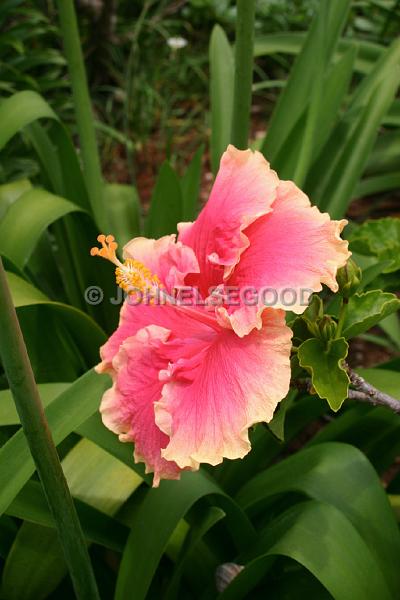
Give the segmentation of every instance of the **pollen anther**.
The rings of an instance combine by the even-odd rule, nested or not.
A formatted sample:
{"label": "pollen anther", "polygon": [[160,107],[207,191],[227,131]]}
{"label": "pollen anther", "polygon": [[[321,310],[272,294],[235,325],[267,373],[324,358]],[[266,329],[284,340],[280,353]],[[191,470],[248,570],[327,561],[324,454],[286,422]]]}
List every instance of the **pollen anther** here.
{"label": "pollen anther", "polygon": [[129,258],[122,263],[117,257],[116,252],[118,246],[113,235],[108,235],[100,234],[97,238],[102,248],[94,247],[89,251],[92,256],[99,256],[108,260],[117,267],[115,271],[116,279],[117,284],[128,294],[134,294],[141,293],[151,297],[155,295],[157,291],[163,288],[158,276],[153,274],[143,263],[135,259]]}

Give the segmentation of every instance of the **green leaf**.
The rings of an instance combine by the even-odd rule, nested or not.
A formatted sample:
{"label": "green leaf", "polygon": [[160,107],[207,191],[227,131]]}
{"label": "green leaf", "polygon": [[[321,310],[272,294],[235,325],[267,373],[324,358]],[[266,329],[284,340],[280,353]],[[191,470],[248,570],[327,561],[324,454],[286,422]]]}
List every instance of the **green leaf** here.
{"label": "green leaf", "polygon": [[268,424],[268,428],[280,441],[284,441],[285,437],[285,425],[286,415],[288,410],[292,405],[297,393],[295,390],[291,390],[286,397],[279,404],[277,409],[274,414],[273,419]]}
{"label": "green leaf", "polygon": [[326,399],[333,411],[339,410],[343,402],[348,397],[348,391],[349,379],[345,370],[342,366],[342,361],[346,358],[348,350],[348,345],[345,339],[341,338],[335,340],[331,340],[325,344],[321,339],[312,338],[302,343],[298,351],[298,356],[300,365],[308,370],[311,376],[313,386],[320,398]]}
{"label": "green leaf", "polygon": [[[35,600],[39,597],[48,597],[54,590],[66,574],[67,570],[56,531],[41,526],[24,523],[20,529],[6,563],[3,579],[3,595],[20,600]],[[72,495],[88,505],[110,516],[114,515],[138,486],[142,483],[142,479],[133,471],[109,454],[88,440],[83,439],[75,445],[62,462],[64,472]],[[39,546],[43,542],[40,553],[32,552],[30,545],[37,538]],[[22,563],[24,567],[24,578],[18,578],[18,573]],[[29,539],[26,538],[29,531]]]}
{"label": "green leaf", "polygon": [[359,180],[366,165],[377,135],[379,126],[396,92],[399,80],[398,73],[398,66],[400,59],[400,44],[396,42],[387,49],[371,72],[359,85],[354,94],[348,109],[333,131],[320,156],[314,164],[307,179],[306,190],[311,197],[315,198],[318,205],[321,209],[326,210],[335,218],[343,216],[354,193]]}
{"label": "green leaf", "polygon": [[184,221],[192,221],[196,218],[198,210],[201,179],[202,158],[204,151],[204,147],[200,146],[186,170],[186,171],[181,180],[182,193],[183,199],[183,217]]}
{"label": "green leaf", "polygon": [[383,132],[378,138],[370,155],[365,171],[365,175],[369,176],[374,175],[378,175],[398,170],[400,163],[400,134],[398,130]]}
{"label": "green leaf", "polygon": [[354,198],[361,198],[397,189],[400,187],[400,177],[398,172],[394,172],[363,179],[358,184],[354,193]]}
{"label": "green leaf", "polygon": [[[62,462],[64,472],[71,492],[74,497],[110,516],[115,515],[122,505],[143,481],[141,477],[133,470],[88,439],[82,439],[66,456]],[[133,456],[131,462],[133,463]]]}
{"label": "green leaf", "polygon": [[389,260],[390,264],[384,272],[393,272],[400,269],[400,219],[396,218],[388,217],[375,220],[367,221],[358,227],[354,229],[350,237],[350,246],[351,250],[360,254],[375,257],[382,261]]}
{"label": "green leaf", "polygon": [[343,327],[343,334],[347,339],[358,335],[368,330],[389,315],[399,309],[400,305],[400,300],[393,294],[376,290],[372,290],[361,294],[356,294],[350,298],[347,309]]}
{"label": "green leaf", "polygon": [[[400,590],[400,576],[397,560],[400,550],[400,539],[398,530],[384,490],[375,471],[362,452],[348,444],[324,443],[300,451],[258,475],[244,485],[237,497],[239,504],[253,517],[265,510],[266,503],[277,495],[292,492],[301,493],[321,502],[333,505],[347,517],[364,540],[374,556],[391,590],[393,599],[399,596]],[[324,554],[329,550],[329,533],[318,550]],[[349,548],[344,541],[340,551],[346,559],[354,556],[352,552],[343,554],[343,547]],[[319,541],[326,531],[324,525],[319,531]],[[336,579],[340,579],[337,569],[335,569]],[[301,547],[308,545],[302,541]]]}
{"label": "green leaf", "polygon": [[[391,266],[392,262],[391,260],[382,260],[384,261],[375,262],[368,267],[362,269],[362,279],[360,285],[359,291],[363,290],[380,275],[385,272],[386,269]],[[357,264],[360,261],[356,260]]]}
{"label": "green leaf", "polygon": [[384,598],[388,600],[392,597],[384,578],[367,545],[346,517],[334,506],[315,501],[308,501],[296,505],[287,511],[265,529],[250,554],[246,556],[246,566],[220,596],[221,600],[238,600],[249,596],[249,592],[254,588],[271,565],[271,558],[275,556],[283,556],[291,558],[309,570],[330,593],[335,600],[362,600],[368,597]]}
{"label": "green leaf", "polygon": [[231,47],[224,31],[219,25],[215,25],[211,35],[209,51],[210,71],[211,128],[211,159],[212,169],[214,174],[218,171],[220,159],[231,140],[231,129],[233,106],[234,74],[234,61]]}
{"label": "green leaf", "polygon": [[1,220],[8,209],[21,195],[33,187],[28,179],[20,179],[11,183],[2,185],[0,187],[0,218]]}
{"label": "green leaf", "polygon": [[99,412],[95,412],[91,417],[77,427],[75,431],[79,434],[90,440],[104,450],[136,472],[149,486],[152,484],[152,475],[145,473],[145,466],[141,463],[135,463],[133,459],[133,444],[120,442],[118,436],[105,427],[103,423]]}
{"label": "green leaf", "polygon": [[333,55],[339,37],[346,20],[350,4],[349,0],[339,0],[332,5],[324,0],[320,5],[318,15],[314,20],[301,52],[296,59],[286,86],[282,92],[276,105],[262,148],[264,154],[273,165],[278,153],[301,116],[307,108],[314,84],[315,68],[315,58],[321,50],[320,44],[321,38],[321,26],[326,32],[323,50],[325,57],[326,64],[329,64],[330,59]]}
{"label": "green leaf", "polygon": [[45,129],[41,123],[37,122],[30,124],[27,128],[27,136],[31,142],[40,162],[43,179],[49,187],[49,191],[67,199],[84,209],[90,211],[90,206],[86,186],[80,166],[79,158],[67,129],[58,121],[53,121],[50,126]]}
{"label": "green leaf", "polygon": [[[164,600],[179,600],[179,584],[185,569],[191,570],[193,563],[193,554],[204,536],[209,532],[216,523],[223,519],[226,515],[224,511],[217,507],[212,506],[210,507],[205,507],[192,526],[187,537],[179,559],[176,564],[173,574],[169,582],[167,589],[165,593]],[[211,565],[204,565],[206,571]]]}
{"label": "green leaf", "polygon": [[393,341],[396,347],[396,348],[400,349],[400,322],[397,313],[393,313],[387,317],[381,321],[380,320],[379,326],[385,333],[391,341]]}
{"label": "green leaf", "polygon": [[0,121],[2,124],[0,132],[0,148],[1,150],[14,135],[29,124],[39,119],[43,118],[58,119],[54,112],[46,101],[38,94],[32,91],[19,92],[8,98],[1,101],[0,106]]}
{"label": "green leaf", "polygon": [[219,487],[201,471],[197,473],[183,473],[180,481],[164,481],[159,489],[150,490],[135,514],[131,532],[127,542],[118,577],[115,600],[125,600],[134,589],[135,591],[135,600],[140,600],[145,598],[155,571],[168,542],[179,522],[186,514],[189,509],[200,499],[204,497],[216,496],[216,504],[226,512],[229,528],[236,543],[241,547],[253,539],[254,531],[244,515],[230,497],[225,495]]}
{"label": "green leaf", "polygon": [[164,235],[176,232],[176,227],[178,222],[182,221],[183,202],[181,188],[179,178],[168,162],[164,162],[160,169],[151,200],[150,208],[145,225],[145,236],[152,238],[158,238]]}
{"label": "green leaf", "polygon": [[[46,412],[47,417],[54,441],[57,445],[68,435],[97,410],[101,396],[109,384],[108,377],[100,376],[93,371],[89,371],[74,383],[51,403]],[[3,513],[34,472],[34,466],[23,431],[19,430],[0,450],[0,513]]]}
{"label": "green leaf", "polygon": [[38,600],[46,598],[57,586],[59,582],[66,574],[66,569],[63,553],[55,529],[46,528],[32,523],[24,522],[18,532],[6,561],[3,572],[1,588],[1,596],[10,600]]}
{"label": "green leaf", "polygon": [[318,122],[314,137],[315,139],[313,150],[314,157],[317,155],[328,139],[333,127],[338,119],[339,112],[349,88],[351,80],[356,52],[354,47],[350,47],[338,61],[332,65],[323,82],[323,92],[321,104],[319,108]]}
{"label": "green leaf", "polygon": [[[260,56],[282,53],[291,55],[295,55],[299,54],[304,45],[306,34],[298,32],[290,32],[288,33],[271,33],[266,36],[259,36],[255,39],[254,52],[255,57]],[[335,59],[340,59],[347,52],[353,49],[356,53],[356,58],[354,66],[355,71],[364,74],[368,73],[386,48],[382,45],[351,38],[341,38],[338,43]]]}
{"label": "green leaf", "polygon": [[132,238],[140,236],[141,231],[140,224],[140,205],[138,193],[134,187],[130,185],[114,184],[107,184],[105,187],[106,206],[110,225],[110,229],[121,247],[131,240]]}
{"label": "green leaf", "polygon": [[69,213],[83,210],[76,205],[62,198],[40,189],[33,189],[24,193],[11,205],[0,223],[0,252],[12,260],[21,270],[29,259],[44,230],[52,223]]}
{"label": "green leaf", "polygon": [[[76,508],[87,540],[118,552],[122,551],[127,538],[128,529],[119,522],[79,500],[75,499]],[[50,511],[40,483],[30,479],[10,504],[6,511],[8,515],[45,527],[55,529],[55,523]]]}
{"label": "green leaf", "polygon": [[[106,341],[106,335],[93,319],[83,312],[69,305],[49,300],[45,295],[23,279],[12,273],[6,273],[14,304],[20,315],[31,311],[38,318],[38,314],[33,312],[41,306],[48,316],[53,314],[55,322],[62,325],[66,343],[70,339],[76,345],[76,349],[90,366],[98,360],[98,348]],[[56,331],[42,331],[42,344],[46,344],[46,337],[49,336],[49,344],[46,352],[50,347],[52,337],[57,340]],[[24,319],[22,324],[27,345],[30,346],[31,337],[38,334],[34,327],[32,336],[24,326]]]}
{"label": "green leaf", "polygon": [[[19,417],[16,410],[14,401],[10,390],[0,391],[0,426],[13,425],[18,425],[20,422]],[[46,384],[39,384],[38,387],[43,406],[46,407],[71,384],[68,383],[50,383]]]}
{"label": "green leaf", "polygon": [[387,369],[373,368],[357,368],[357,373],[378,389],[400,400],[400,374],[399,372]]}

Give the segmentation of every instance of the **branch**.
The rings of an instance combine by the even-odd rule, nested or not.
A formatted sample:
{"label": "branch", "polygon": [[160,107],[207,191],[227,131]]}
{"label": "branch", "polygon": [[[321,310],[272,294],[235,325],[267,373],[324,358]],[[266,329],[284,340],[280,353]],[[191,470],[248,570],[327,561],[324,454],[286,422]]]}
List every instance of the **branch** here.
{"label": "branch", "polygon": [[[400,401],[397,399],[379,390],[365,380],[346,365],[346,369],[350,379],[351,385],[356,389],[349,389],[348,396],[349,399],[371,404],[375,406],[384,406],[388,408],[393,412],[400,414]],[[291,386],[300,390],[310,392],[312,389],[312,383],[310,379],[304,379],[300,380],[292,380]]]}
{"label": "branch", "polygon": [[348,366],[347,370],[351,383],[356,390],[349,390],[349,398],[370,403],[376,406],[378,405],[385,406],[400,415],[400,401],[397,399],[379,390],[369,383],[362,377],[356,373]]}

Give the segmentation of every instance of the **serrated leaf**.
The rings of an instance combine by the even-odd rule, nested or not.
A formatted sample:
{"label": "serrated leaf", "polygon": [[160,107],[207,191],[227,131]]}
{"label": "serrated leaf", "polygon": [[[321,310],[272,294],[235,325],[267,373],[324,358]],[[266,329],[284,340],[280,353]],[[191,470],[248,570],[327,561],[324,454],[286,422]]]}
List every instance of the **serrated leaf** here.
{"label": "serrated leaf", "polygon": [[373,290],[360,294],[356,294],[350,298],[347,309],[343,327],[343,336],[347,339],[358,335],[368,330],[386,317],[400,308],[400,300],[393,294],[379,290]]}
{"label": "serrated leaf", "polygon": [[299,348],[298,355],[300,365],[310,373],[312,380],[312,384],[320,398],[326,399],[332,410],[336,411],[340,409],[341,405],[348,395],[349,378],[345,370],[341,365],[342,361],[346,358],[348,350],[348,344],[344,338],[329,341],[326,345],[323,341],[315,338],[311,338],[303,343]]}
{"label": "serrated leaf", "polygon": [[388,217],[383,219],[368,221],[364,223],[353,231],[350,237],[350,246],[351,250],[363,255],[371,256],[375,256],[381,261],[387,260],[391,261],[389,266],[383,272],[388,273],[400,269],[400,219],[396,218]]}

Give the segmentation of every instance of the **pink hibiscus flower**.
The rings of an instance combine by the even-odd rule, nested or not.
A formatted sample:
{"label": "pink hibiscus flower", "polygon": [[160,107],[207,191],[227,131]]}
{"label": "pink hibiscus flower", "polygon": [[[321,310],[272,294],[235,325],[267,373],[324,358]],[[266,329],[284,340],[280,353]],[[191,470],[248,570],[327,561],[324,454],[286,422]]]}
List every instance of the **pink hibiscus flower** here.
{"label": "pink hibiscus flower", "polygon": [[[101,350],[102,361],[96,370],[111,374],[113,384],[103,397],[101,411],[104,424],[124,441],[135,442],[135,460],[144,462],[148,472],[154,472],[154,486],[163,478],[176,479],[183,469],[197,469],[201,463],[218,464],[225,458],[241,458],[251,450],[247,431],[254,423],[270,421],[278,403],[289,392],[291,332],[286,325],[284,308],[300,313],[306,308],[308,296],[314,291],[321,291],[323,282],[336,292],[336,273],[350,255],[346,243],[339,235],[346,221],[334,221],[311,206],[306,196],[291,182],[281,182],[260,153],[236,150],[231,145],[225,154],[209,200],[196,221],[178,225],[179,239],[172,235],[156,240],[137,238],[125,245],[122,264],[115,255],[117,246],[112,236],[98,236],[103,248],[91,250],[116,264],[117,283],[137,301],[124,303],[118,328]],[[183,285],[195,289],[190,307],[176,293]],[[265,289],[273,295],[273,306],[266,306]],[[231,303],[229,293],[236,289],[235,301]],[[289,289],[290,302],[284,301]],[[143,301],[137,302],[138,292]]]}

